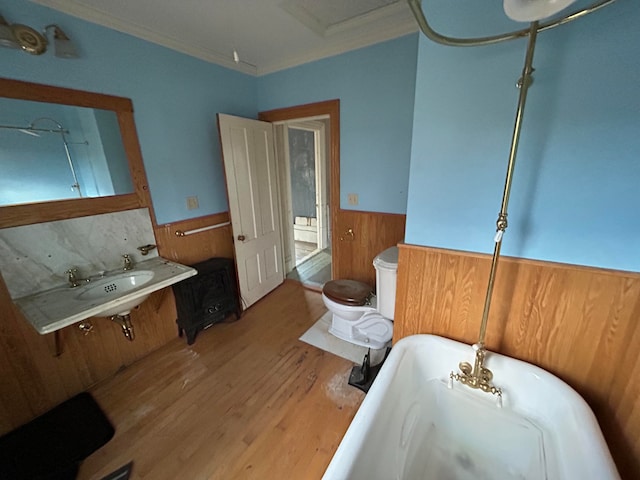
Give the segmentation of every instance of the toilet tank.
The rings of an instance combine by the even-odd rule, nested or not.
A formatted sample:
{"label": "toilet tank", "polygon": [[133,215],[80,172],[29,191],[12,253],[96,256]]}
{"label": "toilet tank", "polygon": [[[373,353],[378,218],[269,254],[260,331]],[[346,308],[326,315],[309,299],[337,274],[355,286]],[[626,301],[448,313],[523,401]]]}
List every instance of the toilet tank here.
{"label": "toilet tank", "polygon": [[373,264],[376,271],[376,285],[377,307],[378,312],[386,318],[393,320],[394,316],[398,259],[398,248],[394,246],[383,251],[374,258]]}

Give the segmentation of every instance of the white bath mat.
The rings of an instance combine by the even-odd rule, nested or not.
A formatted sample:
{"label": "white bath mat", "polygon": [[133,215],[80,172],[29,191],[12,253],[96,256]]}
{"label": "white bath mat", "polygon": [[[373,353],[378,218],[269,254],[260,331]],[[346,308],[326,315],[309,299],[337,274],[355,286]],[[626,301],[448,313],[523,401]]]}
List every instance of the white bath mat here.
{"label": "white bath mat", "polygon": [[[329,333],[332,315],[328,310],[317,322],[298,339],[302,341],[323,350],[351,361],[361,365],[368,349],[364,347],[347,342],[336,337]],[[375,350],[371,349],[371,364],[375,366],[384,356],[385,350]]]}

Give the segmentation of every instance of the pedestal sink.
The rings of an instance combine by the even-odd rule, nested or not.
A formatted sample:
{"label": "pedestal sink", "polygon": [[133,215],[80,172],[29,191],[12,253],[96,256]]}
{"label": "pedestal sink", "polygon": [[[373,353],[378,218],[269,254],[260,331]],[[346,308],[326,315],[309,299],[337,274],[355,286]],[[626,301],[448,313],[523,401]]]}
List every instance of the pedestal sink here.
{"label": "pedestal sink", "polygon": [[[154,272],[149,270],[137,270],[110,276],[92,283],[83,289],[76,297],[77,300],[84,301],[102,300],[107,301],[113,299],[121,298],[125,294],[146,284],[152,280],[154,276]],[[149,297],[150,293],[143,293],[129,298],[126,302],[121,302],[116,306],[106,308],[93,315],[95,316],[104,317],[110,317],[114,315],[123,315],[129,313],[131,309],[142,303]]]}

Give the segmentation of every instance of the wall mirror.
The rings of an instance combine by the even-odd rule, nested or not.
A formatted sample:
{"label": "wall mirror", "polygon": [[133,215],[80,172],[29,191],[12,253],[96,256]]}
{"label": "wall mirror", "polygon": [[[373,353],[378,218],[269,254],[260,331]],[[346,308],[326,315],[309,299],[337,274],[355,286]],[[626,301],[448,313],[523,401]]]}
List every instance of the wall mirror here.
{"label": "wall mirror", "polygon": [[0,98],[0,164],[2,168],[0,179],[0,206],[77,198],[96,197],[133,193],[133,186],[115,112],[106,110],[14,99]]}
{"label": "wall mirror", "polygon": [[0,163],[3,172],[0,181],[0,228],[151,206],[133,116],[132,102],[125,98],[0,78]]}

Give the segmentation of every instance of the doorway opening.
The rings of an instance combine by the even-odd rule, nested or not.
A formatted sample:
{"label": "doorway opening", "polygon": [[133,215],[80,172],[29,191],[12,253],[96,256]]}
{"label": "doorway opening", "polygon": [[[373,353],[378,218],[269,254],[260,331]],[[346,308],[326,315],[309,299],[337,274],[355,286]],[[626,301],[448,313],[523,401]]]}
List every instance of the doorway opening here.
{"label": "doorway opening", "polygon": [[327,161],[329,122],[329,117],[325,116],[290,120],[275,123],[275,141],[278,163],[283,243],[283,256],[286,276],[313,288],[320,288],[331,279],[331,261],[330,192],[329,170]]}
{"label": "doorway opening", "polygon": [[[327,201],[329,206],[328,211],[327,234],[330,239],[331,274],[326,281],[339,277],[343,268],[343,262],[340,255],[340,244],[336,228],[338,219],[340,196],[340,103],[338,99],[325,101],[259,112],[259,119],[279,125],[289,121],[298,122],[321,120],[325,125],[325,151],[327,174],[328,192]],[[284,152],[284,137],[275,133],[274,142],[277,159],[280,152]],[[298,278],[305,287],[316,289],[321,288],[325,281],[310,283],[303,278]],[[279,185],[286,185],[280,175],[279,169],[278,180]],[[283,258],[288,250],[283,247]],[[280,218],[284,218],[285,210],[282,206],[283,213]],[[293,277],[289,271],[289,278]]]}

